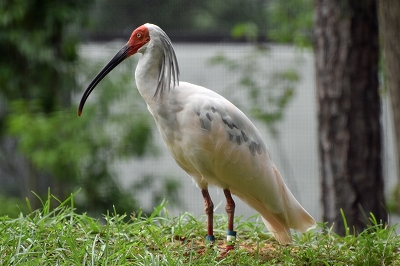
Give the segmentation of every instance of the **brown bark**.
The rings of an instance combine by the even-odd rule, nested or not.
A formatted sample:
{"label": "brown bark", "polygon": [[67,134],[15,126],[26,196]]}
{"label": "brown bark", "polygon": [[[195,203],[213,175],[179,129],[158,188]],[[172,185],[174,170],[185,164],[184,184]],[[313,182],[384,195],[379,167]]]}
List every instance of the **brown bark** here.
{"label": "brown bark", "polygon": [[359,232],[363,230],[368,222],[369,213],[372,212],[378,220],[386,221],[386,214],[384,208],[383,180],[381,158],[381,144],[380,105],[378,74],[379,45],[378,32],[377,4],[375,0],[315,0],[315,43],[314,41],[318,108],[318,121],[320,172],[322,190],[323,220],[330,224],[335,223],[334,230],[340,234],[344,233],[344,225],[339,209],[343,209],[349,226]]}
{"label": "brown bark", "polygon": [[[385,77],[385,85],[388,87],[390,94],[392,109],[397,154],[398,182],[400,185],[400,107],[400,0],[379,0],[379,19],[381,42],[383,45],[383,62]],[[397,188],[397,212],[400,212],[400,204],[398,201],[400,198],[400,187],[398,184]]]}

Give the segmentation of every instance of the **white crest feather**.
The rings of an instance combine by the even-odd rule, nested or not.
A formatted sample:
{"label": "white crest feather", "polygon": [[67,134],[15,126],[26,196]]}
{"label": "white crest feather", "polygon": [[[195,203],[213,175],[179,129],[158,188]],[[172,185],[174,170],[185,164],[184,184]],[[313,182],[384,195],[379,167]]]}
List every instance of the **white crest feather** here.
{"label": "white crest feather", "polygon": [[148,28],[151,33],[155,33],[159,39],[163,50],[164,56],[161,61],[157,87],[155,93],[153,97],[160,97],[164,94],[165,90],[169,91],[179,84],[179,68],[175,52],[172,43],[170,39],[167,35],[161,28],[156,25],[152,24],[145,24]]}

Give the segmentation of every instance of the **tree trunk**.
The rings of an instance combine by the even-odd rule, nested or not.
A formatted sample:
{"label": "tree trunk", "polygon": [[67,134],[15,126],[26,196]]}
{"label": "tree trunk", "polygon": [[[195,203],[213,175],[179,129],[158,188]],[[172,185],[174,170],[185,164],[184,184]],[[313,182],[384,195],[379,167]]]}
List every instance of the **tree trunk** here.
{"label": "tree trunk", "polygon": [[315,51],[316,81],[318,104],[318,121],[320,172],[322,187],[323,220],[331,224],[335,224],[334,231],[340,234],[345,233],[343,220],[341,216],[340,209],[344,212],[349,227],[359,233],[366,227],[371,212],[379,220],[386,223],[386,213],[384,208],[383,179],[381,157],[381,131],[380,116],[381,112],[379,92],[378,71],[379,46],[378,31],[377,4],[375,0],[315,0],[315,38],[314,47]]}
{"label": "tree trunk", "polygon": [[390,93],[393,117],[397,156],[398,182],[396,194],[397,194],[397,212],[400,213],[400,185],[399,187],[400,181],[400,0],[379,0],[379,19],[381,39],[383,46],[383,54],[384,58],[383,62],[384,70],[386,77],[385,81]]}

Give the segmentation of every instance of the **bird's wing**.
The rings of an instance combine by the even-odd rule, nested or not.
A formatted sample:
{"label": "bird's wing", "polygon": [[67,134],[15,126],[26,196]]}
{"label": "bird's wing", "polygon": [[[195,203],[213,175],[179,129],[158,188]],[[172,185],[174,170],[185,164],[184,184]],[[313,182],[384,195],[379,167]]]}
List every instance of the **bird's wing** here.
{"label": "bird's wing", "polygon": [[222,182],[224,182],[233,193],[242,198],[253,198],[258,201],[262,202],[269,211],[275,213],[282,213],[284,209],[284,205],[280,189],[280,177],[276,176],[274,170],[275,166],[271,158],[267,147],[260,134],[254,125],[240,110],[227,100],[219,101],[220,105],[216,113],[216,120],[210,133],[215,135],[214,152],[215,156],[214,167],[216,175]]}
{"label": "bird's wing", "polygon": [[174,115],[170,115],[167,122],[157,123],[166,144],[178,164],[195,179],[200,188],[205,188],[208,183],[229,190],[259,212],[268,222],[267,227],[286,235],[289,227],[302,231],[313,225],[314,221],[310,215],[300,205],[286,186],[270,156],[268,149],[259,132],[246,115],[230,102],[218,94],[202,87],[182,82],[178,88],[172,91],[169,104],[158,107],[165,112],[166,108],[172,106],[175,110]]}
{"label": "bird's wing", "polygon": [[265,204],[270,211],[276,213],[282,213],[284,206],[280,189],[280,176],[276,176],[274,170],[275,166],[272,161],[267,147],[260,134],[256,128],[243,112],[223,97],[216,93],[201,87],[186,83],[182,83],[183,88],[174,96],[175,99],[181,97],[185,99],[181,101],[182,107],[176,116],[177,123],[174,127],[174,131],[181,131],[179,145],[175,144],[170,150],[176,154],[176,150],[180,150],[180,155],[174,156],[184,169],[192,166],[193,170],[198,172],[206,182],[220,187],[229,189],[238,196],[252,197]]}

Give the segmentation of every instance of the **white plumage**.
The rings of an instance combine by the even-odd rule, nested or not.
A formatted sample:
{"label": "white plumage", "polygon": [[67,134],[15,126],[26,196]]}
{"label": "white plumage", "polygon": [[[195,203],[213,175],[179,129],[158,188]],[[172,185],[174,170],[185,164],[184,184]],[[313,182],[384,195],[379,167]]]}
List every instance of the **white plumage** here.
{"label": "white plumage", "polygon": [[84,104],[90,93],[102,78],[127,57],[138,52],[143,54],[138,63],[135,74],[138,89],[154,118],[165,144],[180,167],[192,177],[202,192],[205,201],[206,213],[208,217],[208,235],[212,237],[212,211],[213,205],[207,190],[209,185],[214,185],[223,189],[227,198],[228,232],[233,232],[234,203],[230,195],[232,193],[260,213],[266,226],[279,242],[283,244],[292,242],[289,227],[301,233],[315,226],[315,221],[303,208],[294,197],[285,184],[269,153],[268,149],[259,132],[246,115],[224,97],[208,89],[178,80],[179,72],[178,63],[170,39],[157,25],[145,24],[134,30],[129,41],[104,68],[90,84],[82,98],[79,110],[80,115]]}

